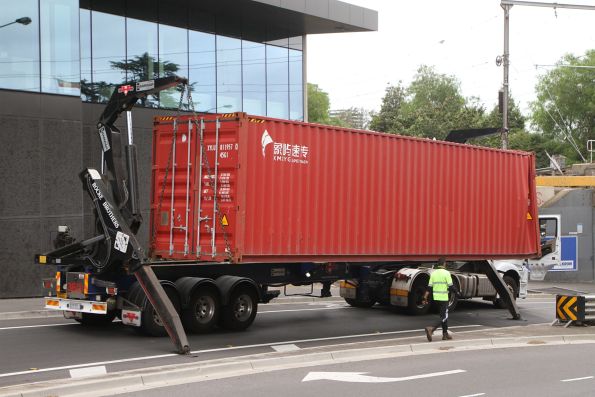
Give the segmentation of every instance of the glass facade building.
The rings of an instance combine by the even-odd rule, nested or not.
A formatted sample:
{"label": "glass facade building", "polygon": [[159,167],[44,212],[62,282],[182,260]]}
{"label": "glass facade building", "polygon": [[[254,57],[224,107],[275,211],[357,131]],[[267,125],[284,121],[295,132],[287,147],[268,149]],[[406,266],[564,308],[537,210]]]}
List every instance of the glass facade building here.
{"label": "glass facade building", "polygon": [[[121,5],[121,10],[110,8],[108,13],[100,1],[88,2],[77,0],[0,0],[1,18],[0,25],[28,16],[32,22],[26,25],[16,23],[0,29],[0,89],[5,89],[74,96],[80,96],[83,102],[106,103],[115,86],[128,81],[146,80],[175,74],[189,78],[193,101],[197,111],[212,112],[230,112],[243,111],[251,114],[298,120],[304,120],[303,37],[297,36],[271,41],[252,41],[245,38],[240,30],[235,37],[192,28],[193,13],[191,9],[186,9],[185,23],[167,23],[171,18],[171,8],[160,9],[156,0],[114,2]],[[141,105],[146,107],[170,109],[178,107],[179,93],[174,89],[146,98]]]}

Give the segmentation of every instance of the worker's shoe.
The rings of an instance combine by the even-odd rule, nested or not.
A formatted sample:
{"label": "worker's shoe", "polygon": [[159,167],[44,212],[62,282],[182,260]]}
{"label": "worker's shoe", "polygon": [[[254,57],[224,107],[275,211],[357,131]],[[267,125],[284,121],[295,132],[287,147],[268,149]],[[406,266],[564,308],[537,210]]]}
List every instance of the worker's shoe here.
{"label": "worker's shoe", "polygon": [[442,339],[443,340],[451,340],[453,339],[451,335],[447,333],[444,333]]}
{"label": "worker's shoe", "polygon": [[432,335],[434,331],[437,328],[433,327],[426,327],[425,330],[426,336],[429,342],[432,342]]}

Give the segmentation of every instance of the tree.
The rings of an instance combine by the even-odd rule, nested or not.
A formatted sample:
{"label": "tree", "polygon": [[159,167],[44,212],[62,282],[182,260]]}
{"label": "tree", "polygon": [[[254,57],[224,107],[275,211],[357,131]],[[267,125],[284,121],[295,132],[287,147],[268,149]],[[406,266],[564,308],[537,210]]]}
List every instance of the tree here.
{"label": "tree", "polygon": [[485,110],[478,102],[476,98],[465,99],[460,92],[460,84],[455,77],[437,73],[433,67],[421,66],[418,70],[413,81],[408,87],[404,88],[401,82],[396,86],[387,87],[380,112],[372,119],[371,128],[380,131],[431,138],[444,139],[450,130],[477,127],[481,126],[485,117]]}
{"label": "tree", "polygon": [[374,115],[370,124],[370,129],[377,131],[396,133],[402,132],[404,128],[399,117],[401,113],[401,107],[405,101],[406,93],[401,81],[395,86],[388,86],[385,91],[385,95],[381,107],[380,112]]}
{"label": "tree", "polygon": [[581,157],[569,144],[574,140],[579,149],[583,152],[587,141],[595,139],[595,69],[588,67],[595,67],[595,50],[590,50],[580,57],[569,54],[565,55],[557,64],[557,66],[540,77],[536,86],[537,100],[531,104],[532,112],[532,124],[547,137],[560,143],[565,141],[566,145],[560,147],[565,153],[571,162],[582,161]]}
{"label": "tree", "polygon": [[329,114],[330,102],[328,94],[320,88],[317,84],[307,83],[308,107],[308,121],[316,123],[329,124],[330,118]]}
{"label": "tree", "polygon": [[317,84],[307,83],[308,107],[308,120],[309,122],[347,127],[346,123],[335,117],[330,117],[330,102],[328,94],[320,88]]}

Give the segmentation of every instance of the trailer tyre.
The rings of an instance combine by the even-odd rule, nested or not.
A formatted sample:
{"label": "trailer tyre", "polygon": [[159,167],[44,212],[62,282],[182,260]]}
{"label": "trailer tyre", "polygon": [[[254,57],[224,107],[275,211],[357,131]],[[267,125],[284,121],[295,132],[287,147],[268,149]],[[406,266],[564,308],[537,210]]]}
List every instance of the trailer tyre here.
{"label": "trailer tyre", "polygon": [[409,292],[407,312],[411,315],[420,315],[427,314],[430,309],[431,302],[424,304],[423,302],[423,298],[427,289],[428,279],[427,277],[419,277],[413,284],[410,292]]}
{"label": "trailer tyre", "polygon": [[356,299],[348,298],[344,298],[345,300],[350,306],[358,308],[369,308],[373,306],[376,302],[372,300],[370,301],[363,301]]}
{"label": "trailer tyre", "polygon": [[191,296],[187,308],[182,311],[182,320],[185,328],[190,331],[196,333],[205,333],[210,331],[217,325],[220,312],[220,300],[218,291],[212,288],[204,288],[198,287]]}
{"label": "trailer tyre", "polygon": [[221,320],[221,324],[224,328],[235,331],[246,330],[253,322],[257,313],[258,301],[257,294],[252,287],[238,287],[231,294],[227,305],[222,307]]}
{"label": "trailer tyre", "polygon": [[[506,285],[511,292],[513,296],[514,301],[518,295],[519,286],[512,276],[504,275],[503,280]],[[507,308],[505,300],[500,298],[498,294],[493,302],[496,308],[503,309]]]}
{"label": "trailer tyre", "polygon": [[[163,324],[156,311],[148,300],[140,284],[136,283],[130,290],[129,299],[132,303],[139,307],[143,308],[141,314],[141,326],[137,329],[142,333],[149,336],[161,337],[167,335],[167,332]],[[177,292],[174,288],[163,285],[164,289],[174,307],[178,313],[181,311],[181,303]]]}

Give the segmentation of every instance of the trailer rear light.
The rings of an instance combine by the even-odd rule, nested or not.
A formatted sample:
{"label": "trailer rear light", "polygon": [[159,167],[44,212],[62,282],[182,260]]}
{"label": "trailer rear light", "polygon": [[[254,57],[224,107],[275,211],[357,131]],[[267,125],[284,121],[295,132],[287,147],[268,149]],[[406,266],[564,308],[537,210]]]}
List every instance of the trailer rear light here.
{"label": "trailer rear light", "polygon": [[58,307],[60,306],[60,302],[59,300],[55,300],[47,299],[46,301],[46,305],[49,306],[53,306]]}
{"label": "trailer rear light", "polygon": [[43,280],[43,283],[42,284],[44,289],[48,289],[52,288],[52,280]]}
{"label": "trailer rear light", "polygon": [[38,263],[41,264],[46,264],[47,262],[47,257],[43,255],[40,255],[38,258]]}
{"label": "trailer rear light", "polygon": [[404,274],[397,272],[394,277],[397,280],[403,281],[407,281],[412,277],[408,276],[410,275]]}
{"label": "trailer rear light", "polygon": [[91,304],[92,310],[97,311],[105,311],[106,309],[106,304],[105,303],[101,303],[101,304]]}
{"label": "trailer rear light", "polygon": [[56,272],[56,292],[61,292],[61,283],[60,278],[61,280],[61,272]]}
{"label": "trailer rear light", "polygon": [[84,279],[84,288],[83,292],[86,296],[88,294],[89,280],[89,274],[85,274]]}

